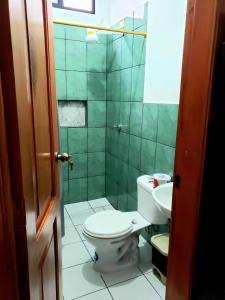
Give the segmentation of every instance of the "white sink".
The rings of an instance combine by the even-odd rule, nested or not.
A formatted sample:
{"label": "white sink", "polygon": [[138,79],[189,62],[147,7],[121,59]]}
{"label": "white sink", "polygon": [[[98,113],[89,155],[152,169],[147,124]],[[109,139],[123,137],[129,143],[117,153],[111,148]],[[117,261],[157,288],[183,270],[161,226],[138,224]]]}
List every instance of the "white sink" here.
{"label": "white sink", "polygon": [[171,218],[172,199],[173,183],[167,183],[159,186],[154,189],[152,195],[156,205],[164,215],[165,215],[169,218]]}

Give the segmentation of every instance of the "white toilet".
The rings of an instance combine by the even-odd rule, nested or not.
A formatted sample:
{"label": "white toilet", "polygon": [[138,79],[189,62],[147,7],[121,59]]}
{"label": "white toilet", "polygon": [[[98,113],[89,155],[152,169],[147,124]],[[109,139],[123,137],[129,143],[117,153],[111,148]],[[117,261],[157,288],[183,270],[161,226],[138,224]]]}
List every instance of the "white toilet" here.
{"label": "white toilet", "polygon": [[138,211],[128,212],[121,212],[117,210],[110,210],[98,212],[87,218],[84,224],[83,233],[88,241],[95,247],[95,252],[96,254],[94,267],[97,272],[108,273],[121,270],[129,266],[134,265],[138,262],[139,256],[138,246],[140,230],[152,224],[167,224],[167,219],[155,205],[152,196],[153,184],[150,176],[145,175],[137,178],[138,192]]}

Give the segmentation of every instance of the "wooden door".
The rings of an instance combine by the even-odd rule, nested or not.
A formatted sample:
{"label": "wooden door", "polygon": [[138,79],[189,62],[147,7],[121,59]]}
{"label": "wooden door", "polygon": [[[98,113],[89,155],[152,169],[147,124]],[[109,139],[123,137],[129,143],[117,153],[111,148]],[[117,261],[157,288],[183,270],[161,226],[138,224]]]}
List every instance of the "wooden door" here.
{"label": "wooden door", "polygon": [[[203,181],[206,163],[207,143],[209,132],[210,116],[213,98],[212,95],[212,82],[214,70],[216,53],[216,49],[222,41],[225,25],[225,0],[189,0],[187,10],[186,33],[185,40],[179,112],[175,164],[175,180],[173,198],[171,228],[168,267],[166,300],[178,300],[203,299],[194,297],[192,292],[193,286],[193,276],[195,267],[196,245],[197,237],[199,229],[199,218],[201,210],[203,198]],[[208,299],[223,299],[216,296],[212,298],[208,295]],[[208,229],[206,226],[204,229],[208,238]],[[208,225],[212,222],[208,218]]]}
{"label": "wooden door", "polygon": [[7,137],[9,164],[14,210],[14,217],[18,276],[20,299],[44,299],[49,300],[62,299],[61,280],[61,248],[59,186],[59,172],[56,160],[58,148],[57,110],[56,105],[53,42],[51,11],[52,1],[42,0],[7,0],[0,3],[0,22],[1,30],[0,37],[2,41],[1,55],[2,91]]}

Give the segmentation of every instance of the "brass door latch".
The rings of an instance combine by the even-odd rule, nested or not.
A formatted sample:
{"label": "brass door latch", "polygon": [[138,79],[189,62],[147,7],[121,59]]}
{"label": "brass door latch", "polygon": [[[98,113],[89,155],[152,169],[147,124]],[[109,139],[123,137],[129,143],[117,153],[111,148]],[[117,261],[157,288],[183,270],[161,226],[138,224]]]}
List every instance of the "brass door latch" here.
{"label": "brass door latch", "polygon": [[57,153],[56,156],[56,161],[58,162],[60,161],[64,163],[64,162],[68,162],[69,167],[72,172],[74,164],[72,157],[72,155],[70,155],[67,153]]}

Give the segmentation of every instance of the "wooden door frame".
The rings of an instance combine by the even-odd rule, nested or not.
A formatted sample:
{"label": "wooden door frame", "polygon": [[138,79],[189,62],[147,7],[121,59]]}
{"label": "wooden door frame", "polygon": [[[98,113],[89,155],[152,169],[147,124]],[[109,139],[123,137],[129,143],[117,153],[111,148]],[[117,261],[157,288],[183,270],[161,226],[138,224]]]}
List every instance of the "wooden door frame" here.
{"label": "wooden door frame", "polygon": [[195,258],[196,244],[199,222],[199,215],[201,206],[202,186],[204,175],[205,160],[206,156],[208,131],[211,101],[212,99],[211,93],[216,49],[219,34],[218,29],[220,19],[225,13],[225,5],[223,0],[188,0],[187,12],[186,29],[184,48],[183,65],[179,111],[176,149],[174,178],[175,180],[173,194],[172,214],[168,266],[167,285],[166,300],[186,300],[191,299],[192,285]]}

